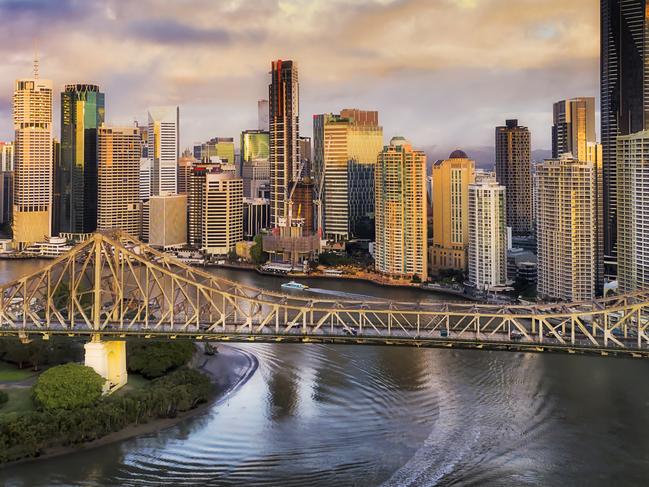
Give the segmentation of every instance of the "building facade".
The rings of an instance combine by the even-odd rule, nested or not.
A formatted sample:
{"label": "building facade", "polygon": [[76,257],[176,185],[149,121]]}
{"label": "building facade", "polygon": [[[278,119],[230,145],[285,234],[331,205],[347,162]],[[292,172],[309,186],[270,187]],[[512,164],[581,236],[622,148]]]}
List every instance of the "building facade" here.
{"label": "building facade", "polygon": [[577,160],[588,161],[588,144],[596,144],[595,107],[595,97],[580,97],[561,101],[553,104],[552,152],[552,156],[555,160],[565,153],[571,153]]}
{"label": "building facade", "polygon": [[625,293],[649,289],[649,129],[625,136],[619,136],[616,149],[618,187],[625,190],[617,192],[618,200],[618,283],[620,292]]}
{"label": "building facade", "polygon": [[15,246],[21,249],[32,243],[44,240],[51,235],[53,189],[52,184],[53,174],[52,117],[52,81],[35,78],[16,80],[13,98],[13,120],[15,137],[14,156],[14,195],[12,229]]}
{"label": "building facade", "polygon": [[410,144],[403,137],[395,137],[379,154],[375,169],[375,199],[376,221],[375,262],[377,271],[392,276],[415,276],[423,281],[427,280],[428,273],[427,258],[426,193],[426,154],[420,151],[413,150]]}
{"label": "building facade", "polygon": [[225,255],[235,248],[236,243],[243,240],[243,181],[231,171],[224,171],[219,164],[198,164],[192,169],[191,188],[189,198],[189,236],[190,244],[208,254],[219,255]]}
{"label": "building facade", "polygon": [[445,160],[437,160],[432,168],[433,190],[433,239],[430,251],[430,270],[437,275],[441,270],[450,270],[465,271],[467,267],[468,229],[468,187],[475,182],[475,163],[462,150],[456,150]]}
{"label": "building facade", "polygon": [[646,14],[648,6],[646,0],[601,0],[600,22],[601,48],[601,122],[603,153],[604,227],[604,246],[606,270],[607,275],[616,276],[618,231],[617,218],[618,213],[617,197],[627,189],[618,185],[617,174],[616,139],[618,135],[629,135],[647,129],[647,113],[649,113],[649,68],[647,35],[649,18]]}
{"label": "building facade", "polygon": [[495,133],[495,165],[497,181],[507,189],[507,224],[515,235],[530,235],[533,230],[532,172],[531,161],[531,138],[529,130],[525,127],[518,125],[518,120],[507,120],[505,126],[497,127]]}
{"label": "building facade", "polygon": [[[314,161],[313,172],[320,203],[318,223],[322,225],[323,238],[335,242],[348,240],[350,236],[350,191],[349,164],[354,164],[354,175],[359,176],[353,183],[368,183],[368,179],[362,179],[362,165],[373,168],[383,147],[383,129],[378,123],[378,112],[353,109],[345,109],[339,114],[324,114],[314,116]],[[359,214],[364,208],[358,205],[353,207],[354,217],[359,218]],[[369,197],[373,197],[373,187],[366,187]],[[359,199],[353,199],[356,204]],[[368,176],[366,170],[364,176]]]}
{"label": "building facade", "polygon": [[269,86],[269,140],[271,227],[283,227],[289,224],[289,195],[292,183],[298,179],[299,159],[299,92],[297,62],[277,60],[272,62],[271,69],[271,82]]}
{"label": "building facade", "polygon": [[[203,163],[220,162],[226,164],[235,164],[235,153],[234,138],[230,137],[215,137],[202,144],[196,144],[194,147],[194,157]],[[213,159],[218,157],[218,161]]]}
{"label": "building facade", "polygon": [[97,230],[108,230],[119,229],[137,238],[140,236],[141,212],[140,187],[139,183],[141,151],[139,134],[137,127],[108,127],[104,126],[97,129],[98,165],[98,211]]}
{"label": "building facade", "polygon": [[475,182],[468,187],[468,233],[469,237],[468,254],[468,280],[470,285],[476,289],[487,291],[507,286],[507,237],[506,214],[506,194],[505,187],[498,184],[494,173],[477,173]]}
{"label": "building facade", "polygon": [[11,142],[0,142],[0,224],[6,225],[11,223],[12,219],[13,193],[14,155],[14,144]]}
{"label": "building facade", "polygon": [[177,193],[177,165],[180,154],[179,145],[179,107],[175,106],[151,107],[148,112],[148,127],[147,131],[148,141],[148,155],[152,162],[151,169],[151,195],[157,195],[164,193]]}
{"label": "building facade", "polygon": [[105,97],[97,85],[83,84],[65,85],[65,91],[61,93],[61,136],[60,159],[55,168],[56,193],[58,197],[53,233],[78,234],[94,233],[97,225],[97,130],[105,121]]}
{"label": "building facade", "polygon": [[596,247],[597,233],[595,227],[597,211],[595,207],[596,175],[593,163],[578,160],[565,153],[560,159],[549,159],[537,166],[538,201],[537,244],[538,266],[538,296],[544,299],[571,302],[596,298]]}
{"label": "building facade", "polygon": [[149,206],[149,227],[148,242],[150,246],[164,250],[182,247],[187,244],[187,195],[183,194],[165,194],[151,197],[148,202]]}

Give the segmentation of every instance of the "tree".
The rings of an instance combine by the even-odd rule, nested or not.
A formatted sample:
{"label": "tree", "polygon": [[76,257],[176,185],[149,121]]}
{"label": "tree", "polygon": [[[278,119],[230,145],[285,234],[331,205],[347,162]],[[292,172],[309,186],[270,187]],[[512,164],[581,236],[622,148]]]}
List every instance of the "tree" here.
{"label": "tree", "polygon": [[252,262],[256,265],[260,265],[265,263],[268,259],[268,254],[263,251],[263,238],[261,234],[257,234],[254,239],[255,245],[251,249],[251,256]]}
{"label": "tree", "polygon": [[186,364],[191,358],[194,352],[195,348],[192,342],[186,341],[163,341],[137,340],[128,343],[127,363],[129,370],[142,375],[147,378],[153,378],[160,377],[168,371],[179,367]]}
{"label": "tree", "polygon": [[40,375],[33,389],[33,397],[38,406],[46,410],[56,410],[61,409],[70,410],[91,405],[98,401],[102,394],[105,379],[95,372],[92,368],[74,363],[70,363],[51,368]]}

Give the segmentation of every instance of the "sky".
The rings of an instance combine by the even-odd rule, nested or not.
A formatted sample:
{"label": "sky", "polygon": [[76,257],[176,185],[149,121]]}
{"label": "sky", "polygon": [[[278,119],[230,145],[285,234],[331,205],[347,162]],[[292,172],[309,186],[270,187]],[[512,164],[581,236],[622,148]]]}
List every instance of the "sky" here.
{"label": "sky", "polygon": [[216,136],[238,137],[242,130],[257,127],[257,99],[267,98],[271,59],[292,59],[299,65],[301,134],[312,134],[312,114],[338,111],[346,107],[378,110],[386,141],[395,134],[407,137],[415,147],[438,150],[493,146],[494,127],[513,117],[531,129],[533,149],[551,148],[552,103],[564,98],[599,95],[599,2],[595,0],[50,0],[0,0],[0,140],[12,140],[11,99],[15,78],[31,77],[34,52],[38,51],[41,78],[52,79],[55,87],[55,136],[58,132],[59,93],[67,83],[96,83],[106,95],[107,124],[131,124],[134,119],[145,121],[147,106],[178,104],[181,111],[181,147]]}

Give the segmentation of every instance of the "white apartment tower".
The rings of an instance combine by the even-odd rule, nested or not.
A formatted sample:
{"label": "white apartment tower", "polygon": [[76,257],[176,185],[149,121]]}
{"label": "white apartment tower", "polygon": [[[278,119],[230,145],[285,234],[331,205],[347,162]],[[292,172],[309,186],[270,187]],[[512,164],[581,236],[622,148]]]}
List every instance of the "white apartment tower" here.
{"label": "white apartment tower", "polygon": [[626,293],[649,289],[649,131],[642,131],[633,134],[617,137],[617,187],[625,189],[617,192],[618,279],[620,292]]}
{"label": "white apartment tower", "polygon": [[151,195],[158,195],[162,193],[177,193],[177,165],[180,154],[179,147],[179,107],[175,106],[151,107],[148,112],[148,155],[152,162],[151,169]]}
{"label": "white apartment tower", "polygon": [[597,247],[596,168],[594,163],[576,160],[569,153],[563,155],[558,159],[549,159],[537,166],[538,203],[537,216],[538,293],[541,298],[553,300],[572,301],[591,300],[596,296],[597,290]]}
{"label": "white apartment tower", "polygon": [[13,98],[13,117],[15,136],[14,159],[14,170],[13,237],[17,247],[23,248],[31,243],[43,240],[51,234],[52,179],[53,157],[52,134],[52,81],[42,80],[37,78],[16,80]]}
{"label": "white apartment tower", "polygon": [[475,183],[469,185],[468,212],[468,226],[469,234],[468,257],[469,281],[471,286],[477,289],[487,291],[491,289],[506,286],[507,282],[507,239],[505,186],[497,184],[495,173],[477,173]]}

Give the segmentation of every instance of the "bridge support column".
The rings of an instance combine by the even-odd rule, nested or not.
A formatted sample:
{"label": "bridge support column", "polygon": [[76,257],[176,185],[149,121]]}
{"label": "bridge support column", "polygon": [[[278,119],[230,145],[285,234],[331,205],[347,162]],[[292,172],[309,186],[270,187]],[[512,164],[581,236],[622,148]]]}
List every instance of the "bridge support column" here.
{"label": "bridge support column", "polygon": [[123,386],[127,383],[126,357],[126,341],[101,341],[98,335],[94,335],[92,340],[84,345],[85,353],[85,365],[94,369],[100,375],[106,379],[104,390],[104,394],[109,393]]}

